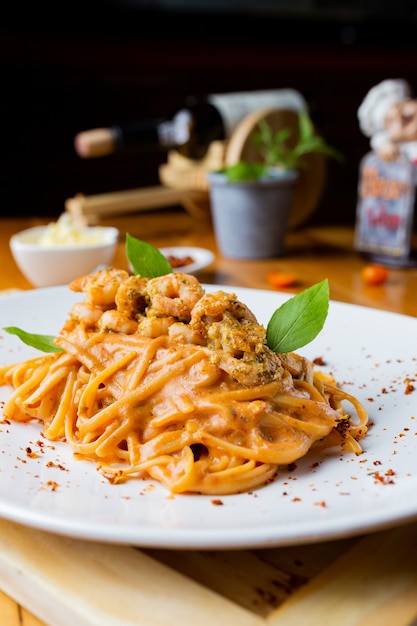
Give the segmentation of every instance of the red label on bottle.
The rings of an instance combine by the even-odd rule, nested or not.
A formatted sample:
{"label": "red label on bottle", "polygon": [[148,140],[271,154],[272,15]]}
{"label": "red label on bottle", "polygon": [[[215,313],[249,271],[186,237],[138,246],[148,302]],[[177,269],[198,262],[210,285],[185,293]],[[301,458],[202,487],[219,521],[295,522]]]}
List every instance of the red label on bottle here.
{"label": "red label on bottle", "polygon": [[360,165],[358,195],[357,217],[355,233],[355,248],[361,252],[400,258],[408,258],[410,251],[415,192],[415,172],[414,165],[404,157],[400,156],[397,160],[388,162],[381,159],[373,152],[364,157]]}

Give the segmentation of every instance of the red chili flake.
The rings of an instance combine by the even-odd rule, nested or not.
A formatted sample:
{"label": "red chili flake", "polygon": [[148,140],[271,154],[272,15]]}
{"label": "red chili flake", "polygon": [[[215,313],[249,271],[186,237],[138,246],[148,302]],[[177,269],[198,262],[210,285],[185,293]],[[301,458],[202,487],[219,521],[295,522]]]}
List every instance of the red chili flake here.
{"label": "red chili flake", "polygon": [[27,456],[31,458],[39,458],[39,454],[36,453],[32,451],[33,450],[29,447],[26,447],[25,451]]}
{"label": "red chili flake", "polygon": [[325,508],[327,506],[325,501],[323,501],[314,503],[316,505],[314,506],[319,506]]}
{"label": "red chili flake", "polygon": [[183,267],[187,265],[192,264],[196,261],[195,260],[194,258],[188,255],[182,257],[171,255],[169,255],[166,257],[172,268],[178,268]]}
{"label": "red chili flake", "polygon": [[291,500],[294,502],[300,502],[301,500],[301,498],[299,497],[295,497]]}
{"label": "red chili flake", "polygon": [[68,471],[63,465],[52,462],[54,461],[49,461],[48,463],[47,461],[46,467],[51,468],[55,468],[59,469],[63,471]]}
{"label": "red chili flake", "polygon": [[315,358],[314,357],[313,362],[314,364],[320,366],[324,366],[327,364],[322,356],[319,356]]}
{"label": "red chili flake", "polygon": [[224,504],[222,500],[220,499],[214,499],[210,502],[214,505],[217,506],[222,506]]}
{"label": "red chili flake", "polygon": [[55,492],[58,488],[58,483],[54,481],[47,481],[46,484],[47,487],[50,488],[51,491]]}
{"label": "red chili flake", "polygon": [[378,471],[372,473],[373,477],[374,477],[375,483],[379,483],[385,485],[391,484],[389,485],[395,484],[394,479],[393,481],[392,477],[395,476],[395,472],[391,469],[390,469],[385,472],[385,474],[382,474]]}
{"label": "red chili flake", "polygon": [[119,470],[113,474],[103,474],[104,478],[107,479],[110,484],[117,484],[118,478],[121,476],[122,472],[123,471]]}
{"label": "red chili flake", "polygon": [[406,378],[404,381],[405,385],[406,385],[405,390],[405,395],[408,395],[412,393],[415,389],[415,387],[411,380]]}

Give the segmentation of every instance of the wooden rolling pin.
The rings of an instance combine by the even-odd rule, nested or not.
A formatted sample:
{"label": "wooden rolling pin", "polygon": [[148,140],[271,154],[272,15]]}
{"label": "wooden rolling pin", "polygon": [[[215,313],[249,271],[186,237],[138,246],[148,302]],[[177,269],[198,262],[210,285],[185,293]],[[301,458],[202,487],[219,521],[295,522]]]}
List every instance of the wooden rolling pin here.
{"label": "wooden rolling pin", "polygon": [[65,210],[74,217],[74,221],[89,223],[97,223],[100,217],[140,211],[157,209],[180,204],[185,206],[190,212],[194,211],[196,218],[207,214],[206,209],[198,207],[200,202],[204,205],[207,201],[207,193],[199,190],[177,189],[161,186],[154,186],[145,188],[133,189],[93,195],[78,194],[72,198],[67,199],[65,203]]}

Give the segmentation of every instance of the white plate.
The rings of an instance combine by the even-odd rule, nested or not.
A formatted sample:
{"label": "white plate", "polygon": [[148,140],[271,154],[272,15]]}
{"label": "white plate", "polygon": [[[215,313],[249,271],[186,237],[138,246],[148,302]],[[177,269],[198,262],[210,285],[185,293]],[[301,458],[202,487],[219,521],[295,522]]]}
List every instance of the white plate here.
{"label": "white plate", "polygon": [[167,257],[172,256],[180,258],[191,257],[195,262],[174,269],[174,271],[178,271],[191,274],[198,274],[203,269],[212,263],[215,257],[213,253],[208,249],[196,247],[178,246],[174,247],[167,247],[158,249]]}
{"label": "white plate", "polygon": [[[79,538],[139,546],[201,549],[280,546],[332,539],[373,531],[417,519],[417,390],[406,395],[406,379],[417,379],[416,319],[380,311],[332,302],[325,328],[316,340],[299,352],[310,358],[322,357],[326,364],[323,369],[333,372],[344,387],[367,405],[373,425],[363,443],[366,452],[360,456],[332,451],[307,455],[292,471],[282,466],[274,482],[251,493],[221,497],[221,506],[212,497],[183,495],[170,498],[162,485],[138,480],[120,485],[110,485],[97,471],[92,463],[73,459],[69,447],[63,443],[53,444],[41,439],[39,425],[0,424],[0,516],[37,528]],[[59,330],[72,303],[80,297],[64,286],[30,291],[3,298],[0,309],[0,328],[13,324],[31,332],[53,334]],[[264,324],[273,312],[289,296],[273,292],[228,287],[253,309]],[[0,364],[29,358],[36,352],[15,338],[0,331]],[[0,402],[9,396],[10,388],[0,388]],[[27,447],[38,456],[27,456]],[[206,286],[211,291],[219,287]]]}

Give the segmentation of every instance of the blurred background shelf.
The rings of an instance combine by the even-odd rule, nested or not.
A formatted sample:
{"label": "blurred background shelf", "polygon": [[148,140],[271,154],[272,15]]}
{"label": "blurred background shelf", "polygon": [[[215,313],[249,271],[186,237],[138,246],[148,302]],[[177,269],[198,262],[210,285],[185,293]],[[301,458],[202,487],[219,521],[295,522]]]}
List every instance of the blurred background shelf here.
{"label": "blurred background shelf", "polygon": [[14,3],[0,24],[0,68],[2,79],[2,143],[0,170],[3,215],[29,215],[58,216],[64,209],[65,200],[79,193],[87,195],[159,185],[159,168],[166,162],[166,154],[113,155],[93,160],[80,160],[73,147],[74,136],[80,130],[148,117],[168,115],[191,94],[292,87],[304,94],[319,132],[346,157],[344,166],[329,160],[327,184],[318,209],[310,219],[315,223],[354,223],[358,164],[370,146],[358,127],[356,112],[368,89],[386,77],[402,77],[416,88],[415,65],[417,50],[417,21],[413,2],[302,1],[252,3],[237,0],[226,3],[113,0],[78,1],[55,4],[47,2],[30,6]]}

